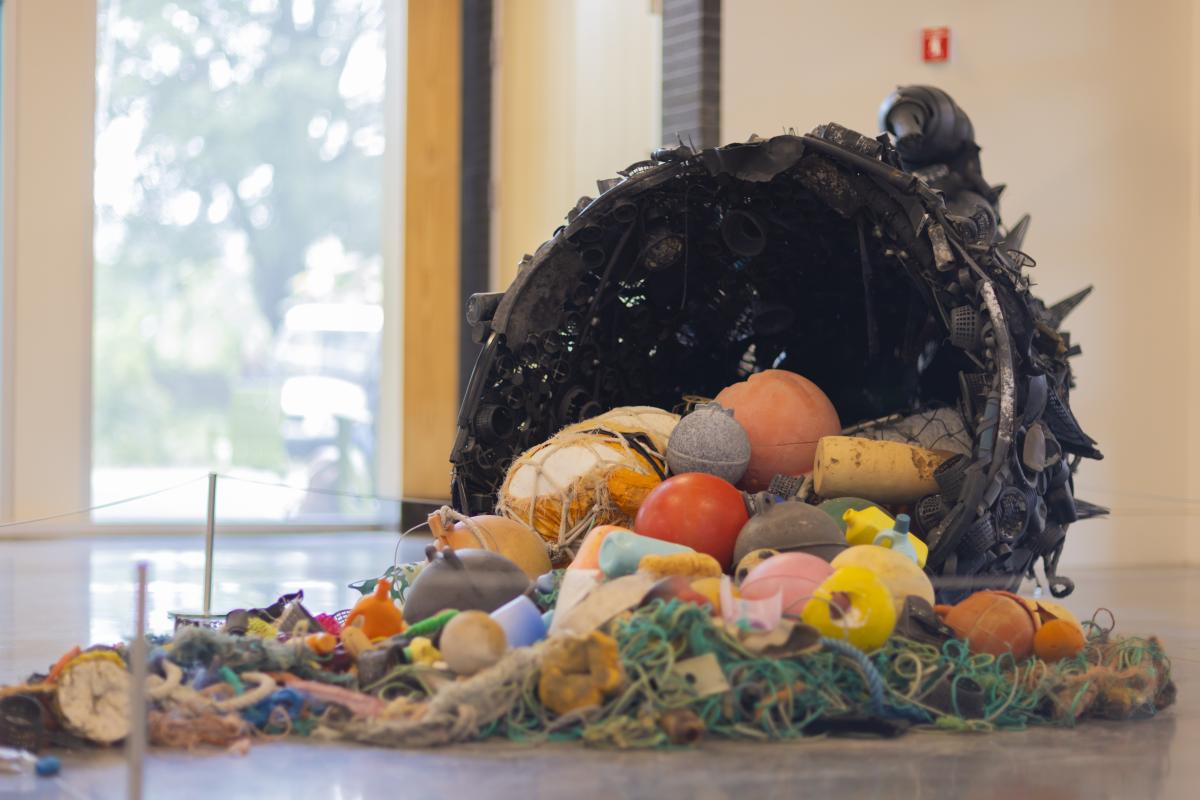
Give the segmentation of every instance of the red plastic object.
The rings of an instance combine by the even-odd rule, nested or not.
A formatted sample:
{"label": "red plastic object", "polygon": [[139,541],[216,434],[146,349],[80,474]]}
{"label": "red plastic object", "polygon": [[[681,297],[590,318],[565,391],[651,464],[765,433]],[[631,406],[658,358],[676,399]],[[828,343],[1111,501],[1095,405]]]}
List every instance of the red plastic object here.
{"label": "red plastic object", "polygon": [[723,407],[733,409],[735,418],[747,432],[751,445],[751,460],[739,486],[750,492],[765,490],[776,474],[796,476],[811,471],[817,443],[821,437],[840,434],[841,426],[836,409],[822,390],[810,380],[789,371],[773,369],[749,376],[748,380],[725,387],[714,400]]}
{"label": "red plastic object", "polygon": [[639,534],[692,547],[715,558],[727,573],[730,569],[737,537],[748,518],[742,495],[732,484],[718,477],[703,473],[685,473],[667,479],[650,492],[639,509],[633,529]]}
{"label": "red plastic object", "polygon": [[944,62],[949,60],[950,36],[950,30],[948,26],[923,28],[923,60],[928,63],[935,62]]}

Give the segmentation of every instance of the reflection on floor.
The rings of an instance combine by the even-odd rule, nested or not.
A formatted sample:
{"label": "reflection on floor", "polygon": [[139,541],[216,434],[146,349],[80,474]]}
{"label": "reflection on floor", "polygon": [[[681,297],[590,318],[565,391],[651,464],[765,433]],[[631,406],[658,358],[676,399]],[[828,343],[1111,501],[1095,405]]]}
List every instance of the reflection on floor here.
{"label": "reflection on floor", "polygon": [[[145,559],[149,564],[148,622],[152,633],[169,633],[173,626],[168,612],[201,610],[203,594],[203,537],[199,536],[0,542],[0,685],[38,669],[44,671],[69,645],[118,641],[133,631],[134,564]],[[398,536],[387,532],[363,533],[219,536],[215,547],[213,612],[267,605],[284,593],[303,588],[307,608],[329,612],[350,607],[359,593],[348,588],[349,582],[378,575],[397,558],[408,561],[422,559],[426,539],[409,536],[397,547]]]}
{"label": "reflection on floor", "polygon": [[[1160,634],[1171,654],[1179,693],[1179,705],[1156,719],[1133,723],[1087,723],[1074,730],[1043,729],[992,735],[911,734],[894,741],[820,740],[775,745],[708,742],[684,752],[618,753],[558,745],[534,747],[488,744],[433,751],[395,751],[297,742],[258,744],[245,759],[218,753],[154,752],[147,765],[147,797],[363,798],[388,795],[458,797],[470,791],[487,798],[640,797],[951,797],[990,798],[1193,797],[1200,775],[1194,744],[1200,739],[1200,629],[1194,617],[1200,606],[1200,570],[1181,569],[1073,572],[1079,588],[1066,605],[1086,617],[1099,605],[1113,610],[1121,631]],[[72,644],[112,640],[131,628],[133,563],[141,558],[152,562],[151,614],[156,630],[169,630],[167,610],[200,606],[202,561],[199,538],[144,539],[0,544],[0,685],[44,668]],[[217,546],[215,609],[266,603],[284,592],[303,587],[312,610],[335,610],[353,602],[347,582],[376,574],[393,561],[394,535],[360,534],[230,537]],[[0,776],[0,797],[124,797],[124,769],[119,750],[66,756],[60,779]],[[419,559],[425,542],[405,540],[400,559]]]}

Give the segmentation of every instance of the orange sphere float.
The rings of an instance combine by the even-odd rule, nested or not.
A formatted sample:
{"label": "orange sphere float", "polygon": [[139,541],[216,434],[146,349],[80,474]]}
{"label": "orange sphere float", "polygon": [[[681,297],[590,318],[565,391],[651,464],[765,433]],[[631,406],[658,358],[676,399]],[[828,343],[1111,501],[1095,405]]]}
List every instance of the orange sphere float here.
{"label": "orange sphere float", "polygon": [[1037,656],[1044,661],[1053,662],[1078,655],[1085,647],[1085,639],[1081,628],[1064,619],[1052,619],[1043,624],[1034,637],[1034,650]]}
{"label": "orange sphere float", "polygon": [[1033,653],[1035,636],[1038,626],[1037,619],[1021,599],[1007,592],[993,591],[981,591],[969,596],[955,606],[938,606],[937,610],[947,625],[954,630],[957,637],[966,641],[971,652],[999,656],[1010,652],[1019,661],[1026,659]]}
{"label": "orange sphere float", "polygon": [[715,558],[725,571],[730,571],[738,534],[749,518],[742,495],[733,485],[721,478],[705,473],[685,473],[666,479],[649,493],[638,510],[634,527],[637,534],[690,547]]}
{"label": "orange sphere float", "polygon": [[516,564],[531,580],[551,571],[552,566],[544,540],[536,531],[512,519],[494,515],[481,515],[459,520],[448,526],[451,518],[443,516],[443,512],[439,511],[429,515],[428,523],[437,543],[439,549],[483,549],[498,553]]}
{"label": "orange sphere float", "polygon": [[748,491],[765,491],[775,474],[798,475],[811,471],[817,444],[821,437],[840,434],[841,426],[836,409],[822,390],[810,380],[789,371],[774,369],[751,375],[747,381],[734,384],[722,390],[714,400],[722,407],[733,410],[736,418],[746,430],[751,444],[751,457],[746,471],[738,485]]}

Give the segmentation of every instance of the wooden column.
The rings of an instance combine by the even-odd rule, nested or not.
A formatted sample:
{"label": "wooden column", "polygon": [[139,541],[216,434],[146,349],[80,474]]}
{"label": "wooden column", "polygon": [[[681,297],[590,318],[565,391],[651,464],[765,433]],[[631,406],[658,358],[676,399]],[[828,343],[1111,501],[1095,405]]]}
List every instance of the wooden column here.
{"label": "wooden column", "polygon": [[408,24],[404,278],[403,486],[406,498],[449,498],[449,454],[452,445],[459,402],[459,319],[462,315],[459,291],[460,159],[461,123],[461,3],[456,0],[410,0]]}

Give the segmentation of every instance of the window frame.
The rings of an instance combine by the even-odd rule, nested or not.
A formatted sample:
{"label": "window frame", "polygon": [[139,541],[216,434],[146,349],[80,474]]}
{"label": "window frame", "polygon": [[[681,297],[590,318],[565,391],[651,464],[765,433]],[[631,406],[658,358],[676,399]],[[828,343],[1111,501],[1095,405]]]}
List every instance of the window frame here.
{"label": "window frame", "polygon": [[[94,174],[97,0],[78,0],[64,22],[62,10],[56,3],[5,3],[0,58],[3,115],[0,119],[0,330],[0,520],[9,523],[86,509],[91,505]],[[383,159],[382,239],[384,324],[381,347],[380,417],[377,425],[378,494],[402,498],[404,246],[403,234],[407,65],[407,0],[386,0],[388,73],[384,105],[387,146]],[[37,536],[97,533],[174,533],[195,530],[196,524],[95,522],[86,514],[36,529]],[[361,529],[381,526],[357,524],[344,526],[268,522],[225,527],[250,530]],[[17,528],[0,529],[0,538],[24,534]]]}

